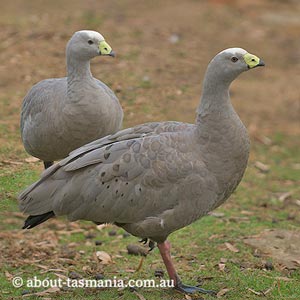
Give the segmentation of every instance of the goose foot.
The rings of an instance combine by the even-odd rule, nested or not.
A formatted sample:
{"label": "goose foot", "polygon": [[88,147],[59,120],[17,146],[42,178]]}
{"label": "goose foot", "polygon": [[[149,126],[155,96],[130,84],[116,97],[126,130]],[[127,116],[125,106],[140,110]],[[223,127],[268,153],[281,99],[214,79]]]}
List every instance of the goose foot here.
{"label": "goose foot", "polygon": [[193,286],[188,285],[184,284],[179,280],[175,286],[174,288],[179,291],[186,294],[191,294],[199,292],[199,293],[208,294],[214,296],[216,296],[216,292],[212,290],[207,290],[199,287]]}
{"label": "goose foot", "polygon": [[149,251],[152,251],[155,247],[156,246],[155,242],[147,238],[144,238],[139,241],[139,242],[144,244],[145,246],[148,242],[149,249],[150,247]]}

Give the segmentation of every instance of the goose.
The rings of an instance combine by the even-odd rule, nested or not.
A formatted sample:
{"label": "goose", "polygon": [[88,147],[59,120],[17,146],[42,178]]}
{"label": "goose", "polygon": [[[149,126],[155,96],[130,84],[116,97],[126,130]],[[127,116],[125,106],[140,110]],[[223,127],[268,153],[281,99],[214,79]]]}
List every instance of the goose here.
{"label": "goose", "polygon": [[114,52],[101,34],[95,31],[83,30],[74,33],[66,46],[67,77],[42,80],[33,86],[24,98],[21,111],[21,136],[26,152],[42,160],[45,168],[51,166],[55,160],[64,158],[73,150],[94,140],[116,132],[120,130],[123,118],[123,111],[119,102],[113,91],[102,82],[92,76],[90,69],[90,60],[97,56],[115,56]]}
{"label": "goose", "polygon": [[147,123],[123,130],[92,142],[70,153],[70,155],[43,172],[40,179],[20,194],[19,198],[21,211],[29,215],[23,228],[30,229],[55,216],[66,215],[70,221],[88,220],[97,224],[106,223],[114,223],[133,235],[151,243],[156,243],[170,278],[173,282],[175,288],[184,293],[214,293],[211,291],[184,284],[180,279],[171,258],[170,244],[167,238],[173,232],[194,222],[224,203],[240,183],[246,168],[249,154],[249,138],[245,127],[231,104],[229,90],[230,83],[243,72],[265,64],[261,59],[241,48],[229,48],[216,55],[208,65],[203,84],[201,100],[197,112],[195,124],[184,123],[171,121]]}

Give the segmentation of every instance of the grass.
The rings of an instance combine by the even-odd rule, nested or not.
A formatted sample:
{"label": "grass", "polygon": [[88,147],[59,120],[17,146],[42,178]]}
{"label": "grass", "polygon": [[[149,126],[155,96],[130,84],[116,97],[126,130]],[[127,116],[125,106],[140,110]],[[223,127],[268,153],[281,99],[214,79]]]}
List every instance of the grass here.
{"label": "grass", "polygon": [[[170,236],[170,240],[173,245],[172,252],[180,276],[189,284],[201,284],[205,288],[219,291],[229,289],[222,297],[226,299],[255,299],[259,296],[254,293],[267,292],[267,299],[298,299],[300,295],[300,270],[285,270],[276,262],[276,258],[269,258],[254,255],[254,250],[243,243],[243,239],[249,236],[259,234],[263,229],[278,228],[296,230],[299,226],[299,214],[293,201],[279,201],[276,193],[292,192],[292,199],[300,198],[299,173],[292,168],[297,168],[300,157],[295,140],[283,135],[269,146],[256,142],[252,148],[252,156],[244,180],[228,202],[217,210],[218,214],[205,217],[191,225],[178,231]],[[19,275],[25,280],[35,277],[41,280],[48,278],[57,279],[57,273],[67,276],[71,272],[75,272],[87,279],[93,279],[96,273],[102,273],[105,279],[117,278],[126,280],[133,279],[154,279],[154,270],[164,268],[157,249],[147,256],[140,271],[135,272],[142,258],[126,254],[126,246],[130,243],[137,243],[137,237],[123,237],[124,231],[111,225],[99,231],[90,222],[79,222],[74,229],[65,219],[51,221],[27,233],[20,230],[23,219],[11,213],[18,211],[16,197],[18,192],[38,178],[40,168],[38,164],[25,164],[13,171],[1,176],[1,211],[0,216],[2,233],[12,233],[6,240],[10,246],[16,244],[15,238],[22,236],[23,241],[22,251],[27,252],[26,247],[35,254],[32,248],[36,249],[36,261],[27,253],[23,262],[17,262],[15,266],[11,260],[2,260],[1,293],[17,299],[22,293],[42,291],[47,288],[14,288],[5,274],[4,270],[13,276]],[[75,288],[50,294],[51,299],[83,299],[100,299],[109,299],[113,298],[124,299],[137,299],[139,294],[148,299],[182,299],[182,295],[169,289],[140,288],[133,292],[128,289],[101,289],[90,288],[84,289]],[[95,256],[96,251],[105,251],[112,256],[114,263],[107,265],[96,263]],[[52,234],[58,240],[55,249],[51,248],[39,250],[37,246],[31,245],[45,241],[50,243]],[[269,166],[271,171],[263,173],[253,166],[255,161],[260,161]],[[227,242],[237,248],[239,252],[233,252],[224,247]],[[12,254],[12,249],[3,247],[4,258]],[[266,261],[271,261],[275,269],[267,270],[265,266]],[[56,269],[61,271],[46,271],[39,265],[44,265],[48,270]],[[95,240],[103,242],[99,247],[95,245]],[[213,299],[213,297],[205,295],[203,299]],[[26,299],[39,299],[35,296],[30,296]],[[114,236],[109,235],[112,230],[116,231]],[[224,268],[219,267],[222,263],[226,264]],[[22,256],[24,252],[17,254]],[[78,232],[77,228],[83,231]]]}

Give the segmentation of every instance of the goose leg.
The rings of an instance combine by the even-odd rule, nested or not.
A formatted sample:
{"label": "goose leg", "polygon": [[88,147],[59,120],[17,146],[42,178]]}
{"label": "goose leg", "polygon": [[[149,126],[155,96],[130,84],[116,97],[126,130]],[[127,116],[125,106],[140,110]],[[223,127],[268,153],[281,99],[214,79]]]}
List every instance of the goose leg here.
{"label": "goose leg", "polygon": [[180,279],[176,272],[174,265],[172,261],[170,252],[171,246],[169,242],[165,240],[165,242],[157,244],[164,263],[166,267],[169,276],[172,281],[173,279],[175,289],[179,290],[181,292],[189,294],[197,292],[214,295],[216,294],[214,291],[208,290],[203,289],[195,286],[191,286],[183,284]]}
{"label": "goose leg", "polygon": [[54,162],[52,161],[45,161],[43,162],[44,164],[44,168],[46,169],[53,165]]}

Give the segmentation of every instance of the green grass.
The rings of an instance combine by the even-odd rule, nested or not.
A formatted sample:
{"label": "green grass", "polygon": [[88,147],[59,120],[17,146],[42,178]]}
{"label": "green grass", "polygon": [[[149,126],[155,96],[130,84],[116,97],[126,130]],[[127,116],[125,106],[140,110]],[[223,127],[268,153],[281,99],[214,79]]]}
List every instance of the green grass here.
{"label": "green grass", "polygon": [[[273,141],[273,145],[269,146],[256,143],[252,146],[252,156],[244,179],[238,189],[226,204],[217,210],[225,216],[207,216],[191,225],[176,232],[169,237],[173,246],[172,252],[179,274],[186,283],[193,284],[201,283],[204,288],[218,291],[226,288],[230,290],[221,298],[235,300],[260,298],[255,294],[270,289],[265,299],[300,299],[300,270],[289,271],[281,269],[275,259],[253,256],[253,250],[243,243],[243,238],[260,233],[263,229],[280,228],[295,230],[299,227],[299,209],[292,203],[279,201],[275,194],[290,191],[293,199],[300,199],[299,176],[297,165],[300,161],[297,140],[277,134]],[[137,238],[131,236],[126,238],[122,237],[124,230],[110,226],[99,231],[90,222],[80,222],[80,227],[84,232],[74,232],[69,228],[70,224],[63,219],[45,224],[22,236],[26,248],[29,238],[35,243],[41,242],[40,237],[47,239],[47,234],[54,233],[58,241],[55,249],[49,248],[43,260],[32,264],[24,262],[16,267],[10,260],[2,259],[0,278],[0,289],[2,294],[13,299],[21,298],[22,292],[32,290],[26,287],[14,288],[5,275],[5,270],[14,276],[20,275],[25,281],[35,276],[39,279],[56,278],[55,271],[46,272],[37,265],[43,265],[50,269],[64,269],[63,276],[73,271],[88,279],[93,279],[95,274],[102,273],[106,279],[117,277],[119,279],[153,279],[155,269],[164,267],[157,249],[151,252],[144,261],[143,266],[139,272],[130,272],[136,270],[141,258],[136,256],[131,256],[126,253],[126,245],[137,242]],[[14,243],[19,234],[23,219],[11,213],[18,211],[16,197],[17,193],[38,178],[41,168],[38,163],[33,165],[25,164],[12,169],[7,166],[1,170],[0,201],[0,217],[2,233],[11,232],[11,239],[2,239],[1,243]],[[52,299],[108,299],[138,299],[138,294],[128,289],[121,290],[113,289],[77,288],[46,296]],[[183,299],[184,296],[170,289],[161,289],[141,288],[136,291],[147,299]],[[94,255],[99,249],[112,255],[114,263],[103,266],[95,262]],[[259,161],[269,166],[271,171],[263,173],[254,167],[254,161]],[[232,244],[240,251],[236,253],[227,250],[223,245],[227,242]],[[273,261],[274,270],[265,270],[264,265],[266,260]],[[70,264],[63,260],[57,260],[58,256],[65,258],[66,252],[74,261]],[[225,259],[226,269],[221,271],[217,265]],[[113,229],[117,231],[116,236],[110,236],[109,231]],[[103,244],[96,247],[95,240],[100,240]],[[25,299],[40,299],[36,296],[30,296]],[[203,295],[203,299],[214,299],[210,296]],[[32,291],[42,291],[46,288],[36,288]],[[87,233],[92,233],[92,238],[87,238]],[[14,250],[5,248],[4,253]],[[296,215],[294,219],[288,218],[292,214]],[[63,227],[61,231],[57,224]],[[216,234],[216,238],[209,238]]]}

